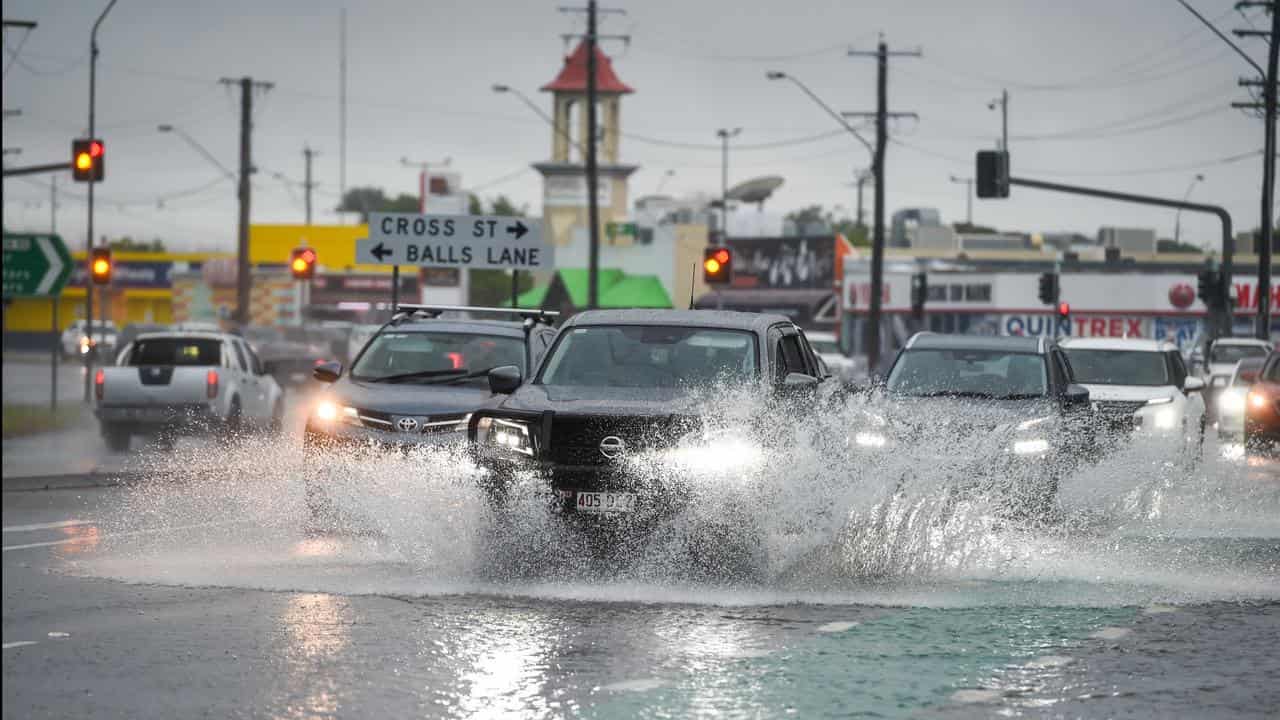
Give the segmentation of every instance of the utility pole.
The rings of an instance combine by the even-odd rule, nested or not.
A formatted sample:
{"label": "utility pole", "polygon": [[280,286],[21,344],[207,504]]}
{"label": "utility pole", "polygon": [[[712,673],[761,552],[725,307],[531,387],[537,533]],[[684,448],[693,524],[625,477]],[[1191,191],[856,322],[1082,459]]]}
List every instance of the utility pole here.
{"label": "utility pole", "polygon": [[[86,328],[89,341],[89,352],[85,353],[85,371],[83,382],[84,402],[89,404],[91,396],[91,385],[96,349],[93,331],[93,297],[94,291],[91,268],[94,243],[94,189],[97,182],[90,180],[87,191],[86,274]],[[118,0],[111,0],[95,22],[91,31],[88,134],[91,139],[96,138],[96,62],[99,52],[96,38],[100,25]]]}
{"label": "utility pole", "polygon": [[999,149],[1008,154],[1008,108],[1009,94],[1006,88],[1004,89],[1000,98],[994,99],[988,103],[988,108],[993,111],[998,104],[1001,109],[1001,114],[1002,126],[1001,139],[999,143]]}
{"label": "utility pole", "polygon": [[[881,343],[881,324],[885,238],[884,218],[886,189],[885,174],[885,159],[888,141],[888,121],[890,117],[907,116],[915,117],[915,113],[892,113],[887,110],[888,62],[890,56],[920,57],[922,53],[919,49],[908,51],[890,51],[882,38],[875,52],[849,50],[849,56],[874,56],[877,60],[877,82],[876,139],[873,166],[876,188],[874,210],[874,227],[872,243],[871,282],[867,330],[867,344],[868,372],[874,377],[879,366]],[[865,113],[845,113],[845,115],[865,115]]]}
{"label": "utility pole", "polygon": [[252,114],[253,91],[257,88],[268,90],[274,87],[272,83],[254,81],[251,77],[245,76],[238,79],[222,78],[219,82],[225,85],[239,85],[241,94],[240,142],[238,235],[237,252],[237,304],[235,318],[238,325],[242,327],[249,324],[250,318],[251,286],[249,248],[249,228],[251,193],[250,176],[254,171],[251,156]]}
{"label": "utility pole", "polygon": [[[1264,123],[1264,140],[1260,235],[1257,248],[1258,262],[1257,290],[1258,306],[1255,319],[1255,338],[1268,339],[1270,335],[1272,271],[1272,252],[1275,231],[1273,217],[1276,165],[1277,86],[1280,80],[1277,74],[1280,45],[1280,8],[1275,0],[1254,0],[1236,3],[1236,9],[1241,11],[1248,7],[1265,7],[1272,17],[1270,30],[1238,29],[1233,32],[1238,37],[1265,37],[1269,44],[1266,72],[1250,61],[1262,76],[1256,79],[1242,78],[1238,83],[1243,86],[1262,86],[1262,103],[1232,103],[1233,107],[1257,109],[1262,111]],[[1231,285],[1231,278],[1223,275],[1224,290]]]}
{"label": "utility pole", "polygon": [[306,226],[312,225],[312,191],[316,184],[312,179],[312,161],[314,156],[319,154],[308,146],[310,145],[304,145],[303,151],[305,166],[304,182],[303,184],[305,196],[305,210]]}
{"label": "utility pole", "polygon": [[721,199],[722,217],[718,244],[722,245],[727,241],[728,203],[727,195],[728,187],[727,173],[729,140],[741,133],[742,127],[731,129],[718,129],[716,135],[721,139],[722,147],[722,195]]}
{"label": "utility pole", "polygon": [[868,170],[858,171],[856,176],[857,198],[857,204],[856,223],[858,228],[865,228],[863,207],[864,184],[873,177],[872,173]]}
{"label": "utility pole", "polygon": [[[585,166],[588,202],[589,243],[588,266],[588,309],[598,308],[598,279],[600,228],[597,189],[598,185],[597,142],[597,45],[601,38],[598,33],[598,13],[626,14],[622,9],[599,9],[595,0],[589,0],[586,8],[559,8],[563,12],[587,12],[587,30],[584,37],[586,50],[587,140]],[[608,36],[622,38],[626,36]]]}
{"label": "utility pole", "polygon": [[973,188],[974,178],[961,178],[951,174],[950,182],[957,184],[964,184],[966,187],[966,224],[972,229],[973,223],[972,211],[973,203]]}

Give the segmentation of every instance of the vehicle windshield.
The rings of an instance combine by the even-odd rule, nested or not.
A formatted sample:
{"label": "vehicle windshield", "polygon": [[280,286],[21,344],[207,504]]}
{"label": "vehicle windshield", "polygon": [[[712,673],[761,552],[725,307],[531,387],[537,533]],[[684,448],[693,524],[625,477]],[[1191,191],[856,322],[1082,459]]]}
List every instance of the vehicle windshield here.
{"label": "vehicle windshield", "polygon": [[1269,353],[1265,347],[1254,345],[1215,344],[1210,351],[1210,362],[1214,364],[1234,364],[1243,359],[1264,357]]}
{"label": "vehicle windshield", "polygon": [[351,375],[353,380],[375,381],[397,379],[411,380],[420,379],[425,382],[433,378],[444,379],[475,374],[475,382],[484,382],[483,374],[494,367],[513,365],[524,369],[524,346],[522,338],[469,333],[423,332],[386,332],[374,338],[352,368]]}
{"label": "vehicle windshield", "polygon": [[1231,383],[1232,386],[1247,386],[1252,384],[1258,380],[1259,375],[1263,368],[1263,362],[1260,360],[1246,360],[1239,363]]}
{"label": "vehicle windshield", "polygon": [[558,341],[539,381],[544,385],[602,387],[660,387],[699,386],[722,381],[744,381],[757,375],[757,350],[755,335],[746,331],[664,326],[625,326],[590,326],[573,328]]}
{"label": "vehicle windshield", "polygon": [[919,349],[904,352],[892,369],[886,385],[891,392],[913,396],[968,396],[998,398],[1043,397],[1048,391],[1044,359],[1040,355],[996,350],[954,349]]}
{"label": "vehicle windshield", "polygon": [[1145,386],[1157,386],[1172,385],[1165,356],[1158,352],[1121,350],[1081,349],[1065,349],[1075,378],[1078,383],[1091,384]]}
{"label": "vehicle windshield", "polygon": [[205,338],[150,338],[136,341],[128,359],[129,366],[221,366],[221,351],[222,343],[219,339]]}

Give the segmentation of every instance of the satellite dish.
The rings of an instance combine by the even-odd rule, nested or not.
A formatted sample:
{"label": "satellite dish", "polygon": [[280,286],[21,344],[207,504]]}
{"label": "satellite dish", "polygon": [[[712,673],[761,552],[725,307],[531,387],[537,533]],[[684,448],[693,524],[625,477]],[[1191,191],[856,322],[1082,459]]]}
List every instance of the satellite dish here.
{"label": "satellite dish", "polygon": [[764,176],[740,183],[728,191],[727,196],[730,200],[736,200],[743,203],[754,203],[761,206],[785,180],[779,176]]}

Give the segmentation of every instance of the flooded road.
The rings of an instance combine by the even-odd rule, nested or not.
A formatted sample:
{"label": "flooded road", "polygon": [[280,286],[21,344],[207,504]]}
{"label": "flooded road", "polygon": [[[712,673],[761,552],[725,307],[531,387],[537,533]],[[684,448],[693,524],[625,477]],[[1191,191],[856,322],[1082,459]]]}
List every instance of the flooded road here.
{"label": "flooded road", "polygon": [[[1209,442],[1202,461],[1187,466],[1152,448],[1125,448],[1064,478],[1054,516],[1031,521],[1006,515],[973,494],[942,503],[945,469],[930,446],[879,459],[828,448],[794,453],[758,471],[755,485],[713,470],[703,479],[707,497],[645,539],[602,554],[557,520],[531,484],[501,514],[490,511],[464,455],[445,449],[406,456],[369,454],[307,460],[294,442],[249,438],[226,450],[188,441],[171,454],[144,452],[131,460],[129,482],[117,487],[24,492],[6,486],[4,509],[5,717],[128,716],[342,717],[363,716],[490,717],[1098,717],[1273,717],[1280,705],[1280,655],[1280,470],[1274,460],[1244,459],[1236,449]],[[723,529],[726,509],[711,498],[746,497],[723,544],[752,539],[757,566],[729,576],[709,574],[699,556],[709,526]],[[335,526],[317,527],[303,502],[305,477],[323,478],[342,514]]]}

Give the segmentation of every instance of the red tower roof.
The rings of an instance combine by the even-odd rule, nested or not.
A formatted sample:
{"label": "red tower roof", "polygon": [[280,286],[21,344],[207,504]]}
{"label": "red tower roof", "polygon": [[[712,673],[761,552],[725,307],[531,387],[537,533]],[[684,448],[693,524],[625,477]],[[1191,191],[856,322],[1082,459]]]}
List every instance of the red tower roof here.
{"label": "red tower roof", "polygon": [[[557,77],[551,82],[541,88],[542,91],[565,92],[585,92],[587,88],[587,61],[586,44],[584,39],[570,55],[565,58],[564,65]],[[635,91],[619,79],[612,69],[611,61],[600,49],[598,44],[595,48],[596,64],[596,79],[597,91],[603,93],[631,93]]]}

